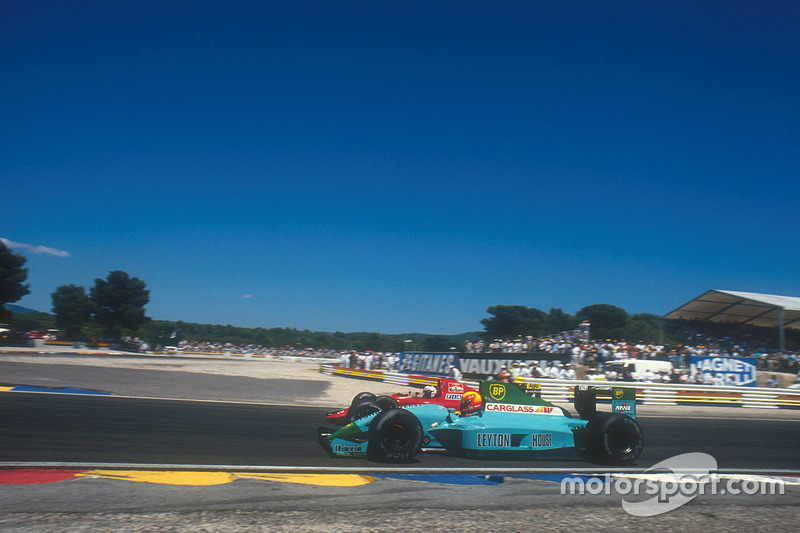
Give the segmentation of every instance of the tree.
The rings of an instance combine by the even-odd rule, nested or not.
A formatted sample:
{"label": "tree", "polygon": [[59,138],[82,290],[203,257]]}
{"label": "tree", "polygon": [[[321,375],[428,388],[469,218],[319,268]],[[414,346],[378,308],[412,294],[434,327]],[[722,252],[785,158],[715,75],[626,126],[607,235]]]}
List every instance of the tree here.
{"label": "tree", "polygon": [[565,312],[560,308],[551,308],[548,317],[549,333],[559,333],[576,329],[578,321],[572,316]]}
{"label": "tree", "polygon": [[443,352],[448,351],[453,346],[453,342],[449,337],[442,335],[428,335],[423,340],[423,348],[425,351],[438,352]]}
{"label": "tree", "polygon": [[0,240],[0,310],[2,310],[5,303],[12,303],[17,301],[30,292],[28,284],[24,284],[28,274],[28,270],[22,266],[27,262],[25,257],[21,255],[13,253],[6,247],[5,243]]}
{"label": "tree", "polygon": [[489,307],[486,312],[496,316],[480,320],[485,328],[484,337],[488,339],[501,338],[509,338],[521,335],[538,336],[545,332],[548,321],[548,315],[541,310],[519,306],[498,305]]}
{"label": "tree", "polygon": [[131,277],[125,272],[117,270],[110,272],[106,280],[100,279],[95,279],[95,286],[91,288],[91,298],[96,307],[95,312],[95,320],[109,335],[118,340],[121,335],[119,328],[135,329],[148,321],[144,307],[149,301],[149,293],[144,282],[135,277]]}
{"label": "tree", "polygon": [[595,339],[605,338],[614,340],[623,338],[624,332],[624,328],[628,321],[628,314],[624,309],[608,304],[594,304],[583,308],[575,315],[580,319],[584,319],[589,321],[591,325],[591,336]]}
{"label": "tree", "polygon": [[9,325],[13,331],[25,332],[34,330],[39,331],[43,331],[49,329],[53,329],[56,327],[53,315],[49,313],[39,312],[22,313],[18,312],[14,312]]}
{"label": "tree", "polygon": [[655,342],[659,340],[659,328],[660,316],[652,314],[643,313],[631,316],[624,329],[624,337],[631,341]]}
{"label": "tree", "polygon": [[68,337],[73,338],[80,336],[80,330],[91,318],[95,308],[94,304],[87,294],[83,287],[70,284],[63,286],[57,288],[55,292],[51,294],[53,305],[52,311],[56,316],[55,321],[57,326],[63,329]]}

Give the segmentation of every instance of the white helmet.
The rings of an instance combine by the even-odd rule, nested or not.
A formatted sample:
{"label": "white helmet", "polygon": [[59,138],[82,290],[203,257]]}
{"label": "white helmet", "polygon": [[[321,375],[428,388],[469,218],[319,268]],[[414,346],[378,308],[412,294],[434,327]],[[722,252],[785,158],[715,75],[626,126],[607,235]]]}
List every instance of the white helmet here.
{"label": "white helmet", "polygon": [[430,385],[423,387],[423,397],[426,398],[431,398],[435,396],[437,389],[435,386]]}

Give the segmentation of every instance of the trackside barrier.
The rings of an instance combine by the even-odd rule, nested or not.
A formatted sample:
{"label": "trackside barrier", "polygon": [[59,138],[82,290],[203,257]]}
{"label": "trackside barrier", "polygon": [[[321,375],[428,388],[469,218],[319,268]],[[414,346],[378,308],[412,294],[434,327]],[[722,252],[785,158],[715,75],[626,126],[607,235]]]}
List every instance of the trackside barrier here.
{"label": "trackside barrier", "polygon": [[[637,393],[637,403],[653,405],[678,406],[712,406],[785,409],[800,409],[800,392],[787,389],[759,388],[713,387],[694,385],[635,382],[636,383],[619,382],[575,380],[531,379],[522,381],[543,384],[541,391],[543,399],[554,402],[571,403],[573,399],[573,388],[577,385],[606,386],[635,386]],[[364,370],[341,367],[331,364],[321,364],[320,372],[331,375],[338,375],[405,386],[423,386],[437,383],[437,377],[414,375],[374,370]],[[477,388],[478,382],[464,381],[464,383]]]}

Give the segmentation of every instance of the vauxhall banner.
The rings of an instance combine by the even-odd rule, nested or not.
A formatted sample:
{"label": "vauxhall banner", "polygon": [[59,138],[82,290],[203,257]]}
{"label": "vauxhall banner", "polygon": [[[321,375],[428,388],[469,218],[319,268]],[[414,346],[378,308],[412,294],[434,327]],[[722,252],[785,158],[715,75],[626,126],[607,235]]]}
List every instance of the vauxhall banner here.
{"label": "vauxhall banner", "polygon": [[438,352],[401,352],[398,364],[398,371],[403,373],[420,374],[446,375],[449,365],[454,365],[468,378],[481,379],[498,374],[504,364],[509,371],[513,362],[525,362],[530,365],[543,361],[569,362],[570,354],[530,353],[468,353]]}
{"label": "vauxhall banner", "polygon": [[756,358],[691,356],[690,360],[691,376],[695,376],[699,372],[703,373],[705,378],[708,382],[712,381],[714,377],[721,378],[723,384],[727,386],[748,386],[753,387],[757,386],[757,381]]}

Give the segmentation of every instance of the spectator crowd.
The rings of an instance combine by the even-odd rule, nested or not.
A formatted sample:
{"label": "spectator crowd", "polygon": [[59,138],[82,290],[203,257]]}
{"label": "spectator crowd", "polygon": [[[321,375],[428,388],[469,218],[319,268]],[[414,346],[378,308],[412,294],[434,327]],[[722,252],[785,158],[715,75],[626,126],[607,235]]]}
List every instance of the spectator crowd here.
{"label": "spectator crowd", "polygon": [[[465,341],[464,353],[520,354],[519,362],[511,364],[511,368],[502,368],[496,378],[504,380],[525,379],[596,379],[614,381],[634,381],[632,377],[611,362],[631,359],[669,361],[673,369],[657,372],[645,371],[644,381],[653,382],[716,385],[730,385],[723,378],[712,373],[697,372],[693,376],[689,370],[691,356],[732,357],[751,357],[756,359],[758,370],[796,374],[800,373],[800,353],[793,351],[783,353],[762,348],[755,348],[727,339],[704,338],[695,345],[684,345],[637,342],[628,342],[624,340],[589,340],[588,329],[582,327],[574,331],[539,337],[525,336],[504,339]],[[338,362],[342,366],[367,370],[397,371],[400,353],[304,348],[289,346],[270,348],[254,344],[238,345],[230,343],[181,341],[175,346],[161,349],[168,352],[295,357],[323,358]],[[522,354],[538,354],[561,355],[561,361],[537,361]],[[143,352],[151,348],[140,339],[128,339],[127,342]]]}

